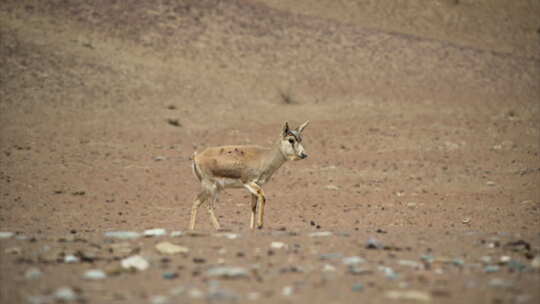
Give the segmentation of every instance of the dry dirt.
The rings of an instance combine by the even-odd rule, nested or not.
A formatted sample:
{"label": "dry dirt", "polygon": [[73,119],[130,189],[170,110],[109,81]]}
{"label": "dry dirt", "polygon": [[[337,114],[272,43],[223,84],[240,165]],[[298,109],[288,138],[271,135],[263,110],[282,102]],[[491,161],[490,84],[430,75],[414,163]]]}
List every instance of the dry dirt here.
{"label": "dry dirt", "polygon": [[[166,1],[0,1],[0,231],[16,233],[10,238],[0,239],[0,303],[39,303],[60,301],[54,296],[62,286],[75,292],[75,302],[108,303],[260,302],[265,303],[398,303],[409,296],[411,302],[458,303],[539,303],[540,291],[540,81],[540,2],[533,0],[290,1]],[[185,232],[198,186],[189,166],[192,152],[208,146],[227,144],[272,144],[285,120],[295,125],[309,119],[311,123],[303,136],[309,159],[286,163],[264,188],[267,195],[266,226],[260,231],[249,231],[249,193],[235,189],[223,194],[216,208],[221,224],[237,239],[215,236],[206,211],[200,213],[197,235],[149,237],[126,241],[104,238],[105,231],[142,231],[153,228]],[[150,262],[149,270],[130,273],[116,271],[122,258],[138,253]],[[212,278],[207,271],[217,265],[245,267],[249,274],[240,278]],[[188,247],[189,253],[164,257],[154,247],[162,240]],[[106,270],[108,278],[94,281],[82,278],[88,269]],[[342,257],[359,256],[366,261],[352,268],[342,263]],[[63,263],[65,255],[77,255],[79,263]],[[41,278],[27,278],[32,268],[40,269]],[[332,231],[330,236],[312,237],[311,232]],[[370,239],[383,244],[381,248],[367,248]],[[283,248],[271,248],[271,242],[283,242]]]}

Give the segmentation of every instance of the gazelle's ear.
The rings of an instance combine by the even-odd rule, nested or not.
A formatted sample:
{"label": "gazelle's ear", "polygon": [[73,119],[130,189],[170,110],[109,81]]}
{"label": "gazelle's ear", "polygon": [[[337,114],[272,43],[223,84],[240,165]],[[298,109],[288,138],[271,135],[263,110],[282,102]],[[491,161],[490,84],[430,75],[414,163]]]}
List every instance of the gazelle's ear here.
{"label": "gazelle's ear", "polygon": [[309,124],[309,120],[303,123],[303,124],[298,127],[298,132],[301,133],[302,133],[302,132],[307,125]]}
{"label": "gazelle's ear", "polygon": [[283,129],[282,136],[285,137],[290,133],[290,129],[289,128],[288,122],[285,122]]}

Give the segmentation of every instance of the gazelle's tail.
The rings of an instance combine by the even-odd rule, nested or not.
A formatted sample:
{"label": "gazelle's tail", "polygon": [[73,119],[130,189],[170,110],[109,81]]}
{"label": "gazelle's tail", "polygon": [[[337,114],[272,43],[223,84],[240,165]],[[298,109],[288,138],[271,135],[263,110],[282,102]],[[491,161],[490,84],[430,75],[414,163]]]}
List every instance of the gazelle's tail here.
{"label": "gazelle's tail", "polygon": [[201,174],[200,169],[197,164],[195,160],[195,158],[197,154],[197,152],[195,151],[192,156],[192,169],[193,173],[200,182],[202,179],[202,178]]}

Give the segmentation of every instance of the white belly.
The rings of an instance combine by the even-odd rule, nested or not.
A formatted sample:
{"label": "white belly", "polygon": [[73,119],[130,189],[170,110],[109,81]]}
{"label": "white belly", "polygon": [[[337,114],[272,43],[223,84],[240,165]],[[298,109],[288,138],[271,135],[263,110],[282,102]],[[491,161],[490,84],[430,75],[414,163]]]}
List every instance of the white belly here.
{"label": "white belly", "polygon": [[244,187],[243,183],[239,180],[238,179],[224,178],[217,178],[216,181],[221,188],[240,188]]}

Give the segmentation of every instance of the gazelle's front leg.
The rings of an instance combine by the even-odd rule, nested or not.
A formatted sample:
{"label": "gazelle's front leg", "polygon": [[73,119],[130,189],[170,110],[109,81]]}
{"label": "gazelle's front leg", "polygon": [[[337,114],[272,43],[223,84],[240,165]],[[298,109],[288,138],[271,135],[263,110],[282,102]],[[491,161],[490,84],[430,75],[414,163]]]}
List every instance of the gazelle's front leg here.
{"label": "gazelle's front leg", "polygon": [[257,196],[253,194],[251,194],[251,213],[250,228],[253,229],[255,228],[255,218],[257,206]]}
{"label": "gazelle's front leg", "polygon": [[[259,185],[254,182],[251,182],[244,185],[251,193],[257,197],[258,218],[257,227],[260,230],[263,226],[263,219],[264,215],[265,199],[264,193],[262,189]],[[252,225],[254,221],[253,219],[254,211],[252,207]],[[253,224],[251,227],[253,228]]]}

